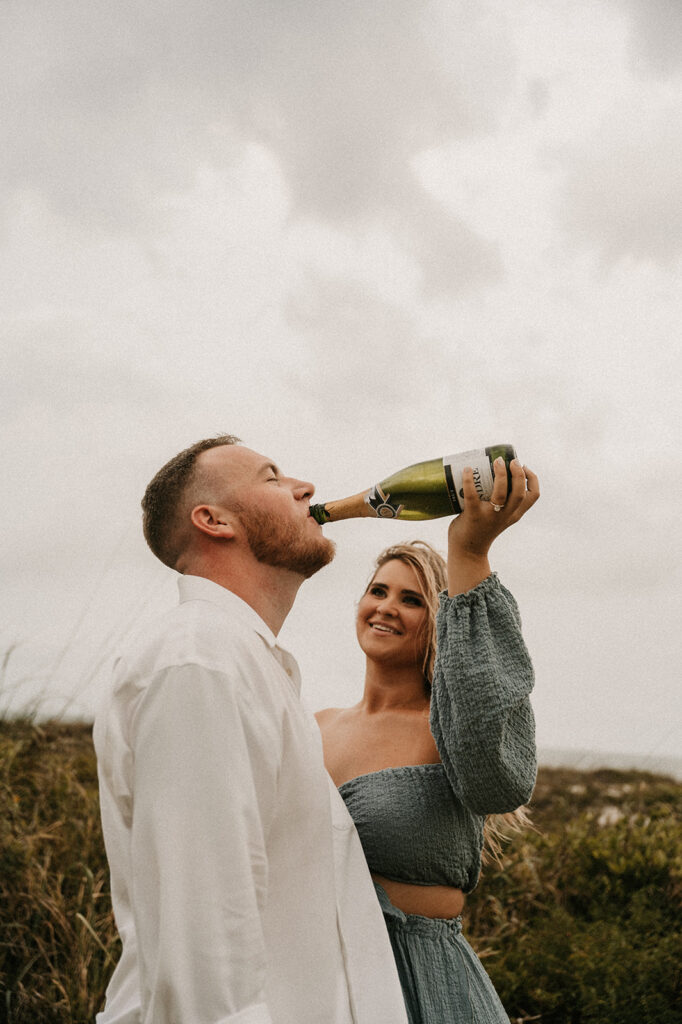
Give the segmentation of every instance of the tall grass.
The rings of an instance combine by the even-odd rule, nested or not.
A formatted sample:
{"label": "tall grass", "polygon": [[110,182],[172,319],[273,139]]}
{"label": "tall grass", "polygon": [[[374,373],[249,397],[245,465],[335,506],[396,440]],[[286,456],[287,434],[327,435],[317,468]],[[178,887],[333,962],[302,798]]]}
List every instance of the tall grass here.
{"label": "tall grass", "polygon": [[108,875],[100,827],[96,772],[90,726],[66,725],[0,721],[0,1020],[12,1024],[84,1024],[94,1020],[120,947],[111,912]]}
{"label": "tall grass", "polygon": [[[577,772],[543,769],[531,807],[538,830],[514,836],[506,850],[503,868],[489,864],[465,911],[465,933],[482,958],[514,1024],[681,1024],[682,1014],[682,784],[637,772]],[[89,726],[0,721],[0,1022],[12,1024],[83,1024],[94,1020],[120,948],[111,912],[108,875],[100,827],[95,760]]]}

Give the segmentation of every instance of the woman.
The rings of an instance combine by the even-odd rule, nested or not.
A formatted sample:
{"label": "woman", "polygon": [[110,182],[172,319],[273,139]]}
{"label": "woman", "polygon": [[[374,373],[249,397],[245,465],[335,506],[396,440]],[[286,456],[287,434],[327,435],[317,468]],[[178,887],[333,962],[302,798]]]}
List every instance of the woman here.
{"label": "woman", "polygon": [[529,701],[534,672],[520,632],[520,620],[514,599],[490,570],[487,553],[496,536],[523,516],[540,495],[537,476],[514,461],[509,492],[504,462],[497,460],[491,501],[479,501],[471,470],[463,472],[464,511],[449,526],[447,566],[430,546],[419,542],[389,548],[377,559],[377,568],[357,608],[357,637],[367,659],[363,698],[355,707],[318,712],[326,764],[357,826],[391,938],[411,1024],[508,1024],[508,1018],[486,973],[461,932],[461,913],[466,896],[479,880],[486,816],[511,812],[530,799],[536,771],[533,716]]}

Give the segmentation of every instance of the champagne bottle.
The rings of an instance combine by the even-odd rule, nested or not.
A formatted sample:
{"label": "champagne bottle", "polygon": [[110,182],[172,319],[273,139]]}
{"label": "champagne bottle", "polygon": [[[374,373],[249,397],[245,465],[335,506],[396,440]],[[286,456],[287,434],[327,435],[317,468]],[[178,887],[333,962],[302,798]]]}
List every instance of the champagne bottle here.
{"label": "champagne bottle", "polygon": [[463,509],[462,471],[467,465],[473,468],[475,486],[481,500],[489,500],[493,487],[493,463],[500,456],[504,459],[507,471],[507,484],[511,486],[510,461],[517,457],[513,445],[500,444],[418,463],[397,471],[367,490],[346,498],[310,506],[310,513],[319,524],[357,517],[375,517],[415,521],[459,514]]}

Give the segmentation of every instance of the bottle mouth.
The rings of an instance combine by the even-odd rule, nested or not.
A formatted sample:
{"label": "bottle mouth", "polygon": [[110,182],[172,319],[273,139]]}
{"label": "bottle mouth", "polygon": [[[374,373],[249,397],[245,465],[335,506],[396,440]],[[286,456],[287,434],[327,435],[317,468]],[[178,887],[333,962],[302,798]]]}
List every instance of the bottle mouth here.
{"label": "bottle mouth", "polygon": [[324,504],[311,504],[309,510],[309,514],[318,524],[323,525],[330,521],[330,516]]}

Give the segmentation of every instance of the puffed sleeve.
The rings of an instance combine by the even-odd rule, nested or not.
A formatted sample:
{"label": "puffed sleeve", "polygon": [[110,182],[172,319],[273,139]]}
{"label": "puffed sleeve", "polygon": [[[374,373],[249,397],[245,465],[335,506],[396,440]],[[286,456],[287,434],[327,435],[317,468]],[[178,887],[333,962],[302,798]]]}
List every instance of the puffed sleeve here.
{"label": "puffed sleeve", "polygon": [[521,633],[521,624],[516,600],[500,582],[495,573],[471,590],[453,597],[442,594],[437,619],[437,652],[432,689],[430,725],[451,787],[461,801],[476,814],[504,813],[515,809],[530,799],[537,775],[534,717],[529,697],[534,681],[533,667]]}

